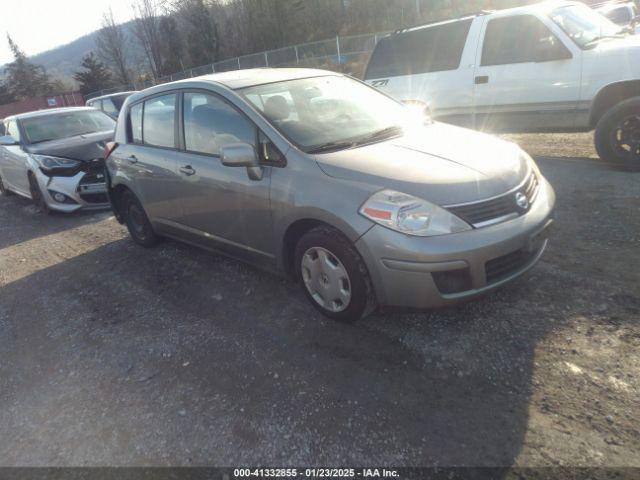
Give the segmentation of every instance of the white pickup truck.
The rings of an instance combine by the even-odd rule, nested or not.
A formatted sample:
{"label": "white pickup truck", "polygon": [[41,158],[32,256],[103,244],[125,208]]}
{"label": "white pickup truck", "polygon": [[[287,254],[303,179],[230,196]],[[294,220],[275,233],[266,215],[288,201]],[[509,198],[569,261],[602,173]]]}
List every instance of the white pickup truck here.
{"label": "white pickup truck", "polygon": [[365,75],[367,83],[402,101],[427,106],[435,119],[492,132],[567,132],[595,130],[596,149],[602,159],[624,162],[631,167],[640,167],[640,36],[621,33],[620,28],[582,3],[550,1],[527,6],[479,14],[459,19],[403,30],[380,40],[371,56]]}

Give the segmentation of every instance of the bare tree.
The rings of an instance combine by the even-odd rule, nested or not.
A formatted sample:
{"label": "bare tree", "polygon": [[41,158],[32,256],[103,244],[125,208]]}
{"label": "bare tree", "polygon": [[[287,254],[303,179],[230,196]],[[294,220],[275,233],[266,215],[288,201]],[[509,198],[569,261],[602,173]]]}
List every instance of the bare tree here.
{"label": "bare tree", "polygon": [[112,11],[110,8],[109,11],[103,15],[102,26],[98,33],[96,40],[96,44],[98,56],[114,69],[116,81],[125,85],[130,83],[131,78],[131,74],[129,70],[126,52],[128,40],[122,26],[116,24]]}
{"label": "bare tree", "polygon": [[157,80],[162,73],[163,64],[162,59],[162,44],[160,38],[160,31],[159,26],[161,14],[156,0],[138,0],[132,5],[135,20],[134,27],[134,35],[139,42],[143,49],[149,65],[150,72],[154,80]]}

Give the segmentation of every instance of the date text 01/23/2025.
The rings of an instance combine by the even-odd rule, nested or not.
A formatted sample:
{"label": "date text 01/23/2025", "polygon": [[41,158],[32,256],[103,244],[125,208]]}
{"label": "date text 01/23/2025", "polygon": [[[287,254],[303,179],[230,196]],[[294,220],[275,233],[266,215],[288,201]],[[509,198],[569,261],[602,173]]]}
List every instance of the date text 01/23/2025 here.
{"label": "date text 01/23/2025", "polygon": [[306,468],[302,469],[290,468],[238,468],[233,471],[234,478],[337,478],[397,478],[399,475],[396,470],[383,468],[363,468],[359,469],[343,468]]}

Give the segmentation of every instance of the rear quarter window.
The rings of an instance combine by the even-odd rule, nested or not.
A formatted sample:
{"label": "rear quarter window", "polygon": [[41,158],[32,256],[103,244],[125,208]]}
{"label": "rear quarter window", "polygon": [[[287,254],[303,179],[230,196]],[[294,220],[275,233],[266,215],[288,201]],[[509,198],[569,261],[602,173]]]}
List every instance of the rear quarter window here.
{"label": "rear quarter window", "polygon": [[365,79],[370,79],[455,70],[459,67],[464,48],[473,19],[426,27],[384,38],[379,41],[368,64]]}
{"label": "rear quarter window", "polygon": [[133,143],[142,143],[142,119],[143,105],[144,104],[140,103],[131,107],[129,116],[130,120],[130,138]]}

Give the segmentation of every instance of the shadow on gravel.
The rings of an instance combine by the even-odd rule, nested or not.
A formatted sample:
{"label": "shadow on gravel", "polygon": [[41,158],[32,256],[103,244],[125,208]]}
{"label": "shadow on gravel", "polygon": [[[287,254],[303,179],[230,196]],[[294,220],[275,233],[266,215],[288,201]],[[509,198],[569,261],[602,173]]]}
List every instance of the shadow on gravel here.
{"label": "shadow on gravel", "polygon": [[380,313],[351,327],[322,319],[307,303],[294,284],[227,259],[168,241],[156,250],[142,250],[128,240],[120,240],[0,288],[0,430],[13,433],[0,439],[0,456],[5,464],[58,465],[80,464],[157,465],[222,464],[325,465],[511,465],[521,449],[527,424],[534,350],[539,339],[562,322],[565,316],[553,314],[545,307],[555,294],[543,266],[532,276],[482,301],[430,314]]}
{"label": "shadow on gravel", "polygon": [[84,211],[68,214],[53,212],[47,215],[39,212],[29,199],[15,195],[8,197],[0,197],[0,249],[46,235],[62,232],[62,231],[96,222],[111,214],[109,208],[105,209],[89,211]]}

